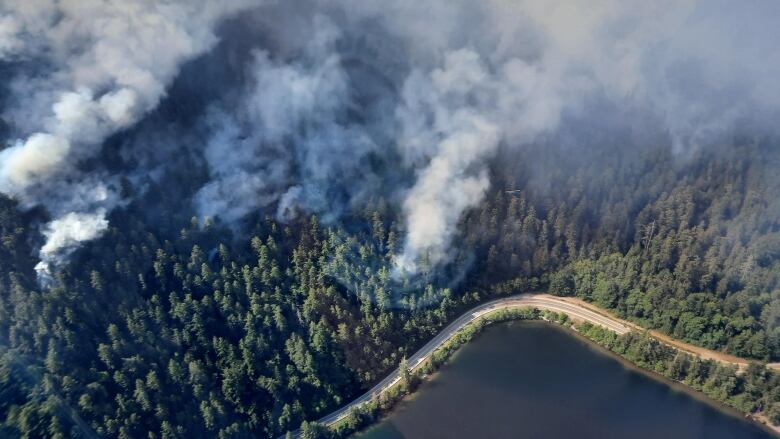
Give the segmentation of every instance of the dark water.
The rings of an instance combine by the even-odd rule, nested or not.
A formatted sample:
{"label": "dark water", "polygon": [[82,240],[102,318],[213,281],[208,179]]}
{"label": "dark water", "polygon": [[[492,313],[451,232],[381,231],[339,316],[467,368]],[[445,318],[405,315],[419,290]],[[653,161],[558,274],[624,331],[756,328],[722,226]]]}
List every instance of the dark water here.
{"label": "dark water", "polygon": [[537,322],[524,322],[498,325],[487,329],[482,335],[465,346],[433,380],[423,385],[413,399],[402,404],[386,420],[356,437],[362,439],[419,438],[698,438],[772,438],[771,434],[755,425],[704,402],[673,386],[626,367],[621,362],[557,327]]}

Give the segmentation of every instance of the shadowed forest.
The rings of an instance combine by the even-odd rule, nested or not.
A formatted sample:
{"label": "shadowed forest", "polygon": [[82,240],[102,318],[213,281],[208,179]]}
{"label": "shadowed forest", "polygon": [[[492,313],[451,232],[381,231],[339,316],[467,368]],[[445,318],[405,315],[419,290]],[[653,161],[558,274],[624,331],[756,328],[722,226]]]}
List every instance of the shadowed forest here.
{"label": "shadowed forest", "polygon": [[780,424],[779,377],[762,364],[780,361],[780,75],[780,3],[762,0],[742,9],[721,0],[561,2],[530,0],[287,0],[172,0],[82,1],[0,0],[0,438],[211,438],[278,437],[347,403],[377,382],[463,311],[490,299],[534,290],[579,297],[636,323],[684,341],[756,361],[745,373],[680,356],[638,333],[619,338],[595,330],[590,336],[621,355],[739,408]]}
{"label": "shadowed forest", "polygon": [[[5,435],[91,437],[87,430],[109,437],[275,436],[339,407],[385,374],[461,311],[485,299],[526,291],[547,290],[558,295],[576,295],[638,323],[695,344],[760,361],[780,360],[780,248],[774,164],[765,159],[774,149],[754,144],[734,148],[731,156],[705,154],[687,163],[660,151],[642,158],[605,150],[602,162],[568,173],[560,156],[561,174],[545,176],[547,187],[521,180],[506,182],[460,222],[459,252],[450,265],[452,274],[464,269],[468,275],[453,283],[453,276],[422,272],[424,282],[394,279],[391,262],[401,235],[396,214],[381,198],[353,214],[341,225],[323,226],[314,215],[284,225],[268,218],[256,218],[246,238],[216,224],[192,219],[164,182],[144,198],[112,213],[109,232],[78,251],[48,289],[37,286],[32,247],[37,235],[27,226],[31,213],[21,213],[10,199],[2,199],[1,230],[0,337],[7,342],[0,375],[3,427]],[[728,396],[753,391],[752,408],[780,418],[780,391],[773,373],[750,369],[764,378],[748,381],[714,381]]]}

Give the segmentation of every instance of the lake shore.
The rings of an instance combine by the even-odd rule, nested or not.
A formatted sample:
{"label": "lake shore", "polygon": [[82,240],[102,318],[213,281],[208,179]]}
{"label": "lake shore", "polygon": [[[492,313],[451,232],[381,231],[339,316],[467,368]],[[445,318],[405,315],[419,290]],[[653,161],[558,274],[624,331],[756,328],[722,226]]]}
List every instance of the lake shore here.
{"label": "lake shore", "polygon": [[599,352],[612,358],[619,362],[625,367],[668,385],[677,390],[685,393],[697,400],[719,410],[724,413],[734,417],[747,420],[780,438],[780,426],[775,426],[771,425],[766,417],[761,415],[745,414],[734,408],[722,402],[713,399],[702,392],[692,388],[684,383],[672,379],[659,373],[639,366],[603,346],[596,341],[585,336],[574,328],[547,321],[551,325],[565,328],[566,332],[584,342]]}
{"label": "lake shore", "polygon": [[[762,422],[760,418],[753,415],[747,416],[734,408],[711,398],[704,393],[656,372],[642,367],[606,348],[577,329],[574,322],[561,313],[535,311],[531,313],[514,310],[498,310],[485,314],[459,331],[459,336],[452,338],[435,351],[433,356],[418,367],[413,375],[413,384],[405,386],[396,385],[372,401],[374,413],[370,416],[360,415],[355,416],[369,422],[357,427],[362,430],[384,418],[397,409],[397,404],[412,401],[417,394],[416,387],[423,381],[429,381],[436,378],[439,368],[461,350],[462,346],[471,341],[487,327],[496,323],[522,320],[543,321],[562,330],[603,354],[619,361],[621,365],[672,387],[676,390],[681,391],[719,411],[732,417],[746,420],[767,432],[780,438],[780,431]],[[342,426],[351,423],[347,420]],[[346,429],[355,431],[352,427]]]}
{"label": "lake shore", "polygon": [[[480,407],[484,405],[492,407],[488,411],[495,409],[501,411],[502,405],[511,404],[507,401],[499,402],[509,394],[515,393],[512,398],[523,400],[531,399],[534,403],[539,402],[539,406],[538,410],[544,410],[544,416],[537,413],[535,416],[531,410],[530,415],[535,422],[538,416],[548,417],[550,422],[556,423],[555,418],[561,421],[565,419],[571,419],[572,413],[565,408],[572,400],[577,401],[578,398],[582,398],[584,394],[590,394],[585,398],[588,400],[595,398],[598,400],[609,400],[615,397],[615,390],[614,386],[610,384],[605,387],[605,393],[598,392],[593,394],[595,384],[590,384],[588,376],[589,368],[589,364],[581,364],[575,360],[575,362],[570,364],[578,364],[577,369],[584,368],[583,370],[578,370],[572,369],[573,376],[572,379],[579,383],[589,383],[584,388],[579,386],[572,394],[569,387],[572,383],[566,383],[566,379],[555,381],[546,381],[550,377],[542,378],[545,374],[547,369],[564,369],[571,366],[566,365],[567,361],[557,361],[553,364],[548,363],[550,367],[541,366],[535,362],[530,369],[527,367],[518,369],[516,378],[509,381],[505,381],[505,385],[500,384],[499,380],[508,380],[507,376],[495,371],[495,367],[502,368],[511,368],[516,366],[486,366],[488,369],[487,374],[491,376],[495,373],[498,373],[496,378],[484,376],[481,368],[474,368],[472,363],[471,370],[473,376],[467,377],[464,376],[464,367],[468,368],[470,366],[464,366],[464,361],[473,363],[476,355],[475,350],[485,353],[485,344],[494,345],[499,342],[483,338],[484,333],[480,331],[480,335],[473,337],[468,343],[468,347],[464,344],[452,351],[446,366],[426,375],[421,375],[421,379],[425,382],[418,390],[400,399],[391,411],[384,414],[371,425],[381,425],[381,431],[387,430],[388,426],[388,418],[392,418],[400,415],[392,424],[403,431],[403,433],[409,437],[415,437],[421,435],[429,435],[434,434],[432,430],[428,427],[419,427],[422,428],[429,428],[428,430],[420,430],[410,429],[410,419],[421,418],[425,418],[430,410],[436,411],[447,410],[438,407],[435,403],[432,407],[431,399],[438,399],[440,405],[446,406],[451,405],[448,401],[455,401],[459,399],[455,396],[442,400],[441,396],[433,396],[447,391],[445,387],[443,391],[441,385],[448,386],[453,386],[453,379],[461,380],[465,379],[467,383],[474,384],[474,381],[487,381],[479,385],[488,389],[496,387],[503,389],[506,384],[506,390],[502,390],[497,394],[492,397],[485,397],[485,395],[475,393],[473,398],[483,402],[476,402],[476,407]],[[557,324],[554,320],[549,322],[539,321],[523,321],[517,322],[520,326],[529,325],[528,330],[537,331],[539,327],[545,328],[544,333],[549,333],[551,330],[571,341],[566,344],[575,343],[583,347],[576,350],[586,349],[594,353],[590,357],[595,356],[604,360],[597,360],[603,363],[608,363],[604,372],[600,372],[601,376],[605,373],[617,377],[618,382],[625,381],[625,378],[619,378],[626,374],[635,376],[638,374],[645,379],[639,381],[658,383],[649,387],[669,389],[661,393],[666,393],[670,392],[682,395],[678,397],[672,397],[672,402],[670,407],[675,405],[680,399],[689,401],[694,400],[698,403],[704,403],[710,410],[721,414],[721,415],[734,420],[733,422],[740,424],[744,423],[748,421],[746,425],[752,425],[754,429],[760,429],[765,435],[771,436],[773,432],[755,422],[747,420],[737,411],[711,400],[702,393],[693,391],[679,383],[675,382],[664,377],[636,366],[621,357],[599,345],[581,334],[564,326]],[[578,409],[575,422],[583,422],[581,414],[590,413],[596,416],[592,420],[587,422],[591,427],[600,423],[604,423],[601,427],[608,431],[612,431],[613,435],[608,437],[614,437],[614,432],[612,423],[616,420],[620,424],[625,424],[625,419],[618,418],[613,418],[614,409],[610,409],[602,405],[602,403],[597,403],[595,407],[602,407],[595,412],[591,413],[592,407],[581,407]],[[614,406],[615,402],[619,406],[641,406],[642,402],[646,400],[646,392],[642,392],[641,385],[637,392],[636,396],[632,393],[625,394],[625,392],[620,394],[619,401],[625,398],[628,404],[612,401]],[[472,422],[479,422],[474,419],[486,420],[490,418],[469,417],[473,410],[468,408],[468,405],[460,408],[459,403],[452,403],[453,407],[459,407],[458,409],[450,408],[458,413],[462,413]],[[498,364],[507,362],[512,363],[514,354],[503,353],[500,357],[494,357],[484,360],[490,364]],[[487,325],[483,328],[488,332],[491,337],[496,337],[495,332],[490,332],[497,330],[501,333],[505,329],[496,329],[502,326],[513,327],[513,322],[506,325]],[[548,361],[536,359],[537,354],[533,349],[526,351],[527,348],[517,344],[515,348],[522,358],[522,352],[529,352],[528,358],[534,358],[534,361]],[[447,434],[448,423],[442,424],[441,412],[438,417],[432,413],[431,421],[440,428],[444,428],[443,434]],[[528,380],[524,378],[530,373],[533,375],[540,374],[540,376],[532,378],[531,381],[535,381],[531,389],[522,390],[523,382]],[[665,429],[663,422],[655,421],[643,421],[646,428],[650,423],[655,428]],[[529,407],[521,404],[514,409],[519,413],[529,413]],[[393,437],[397,436],[389,436],[372,434],[368,436],[360,435],[356,437],[374,439],[378,438]],[[548,400],[545,401],[545,396],[540,397],[539,390],[544,395],[548,393],[547,386],[552,386],[549,391]],[[702,418],[694,416],[691,420],[692,422],[702,422]],[[621,369],[627,371],[624,373],[616,373],[615,369]],[[453,430],[457,433],[454,437],[463,437],[458,430]],[[552,407],[559,407],[556,401],[560,402],[562,411]],[[560,433],[560,429],[552,428],[551,432],[556,432]],[[671,437],[700,437],[698,436],[676,436],[672,435]],[[664,415],[659,412],[658,417],[664,420]],[[496,437],[496,432],[492,431],[493,436],[489,435],[485,437]],[[643,418],[645,416],[636,414],[632,416]],[[539,429],[531,431],[538,435]],[[562,396],[571,393],[571,398]],[[403,414],[405,409],[413,411]],[[432,389],[430,385],[438,382]],[[506,424],[498,428],[507,428]],[[678,413],[674,415],[679,418],[680,414]],[[505,343],[506,346],[514,346],[510,344]],[[743,437],[740,434],[733,437]],[[452,419],[457,423],[459,419]],[[449,419],[450,414],[444,417]],[[552,437],[561,437],[554,434]],[[544,353],[540,358],[545,358]],[[665,407],[666,411],[672,410]],[[453,372],[453,366],[457,372]],[[619,428],[627,428],[623,425]],[[593,437],[586,435],[582,437]],[[468,398],[471,399],[471,395],[469,394]],[[502,339],[502,343],[507,341]],[[502,347],[501,351],[506,351]],[[466,354],[466,358],[461,356]],[[566,385],[566,389],[561,388]],[[721,435],[715,437],[725,437]],[[506,354],[510,357],[505,358]],[[418,401],[419,397],[423,400]],[[676,419],[673,423],[680,420]],[[693,421],[695,419],[700,419],[697,421]],[[488,327],[491,331],[487,331]],[[412,404],[411,408],[408,404]],[[632,419],[629,415],[628,419]],[[605,372],[608,370],[612,372]],[[689,405],[692,403],[685,403]]]}
{"label": "lake shore", "polygon": [[[676,382],[714,402],[732,406],[758,423],[764,418],[742,399],[730,399],[729,394],[713,393],[713,388],[702,387],[701,379],[706,379],[712,368],[737,380],[741,380],[740,376],[751,371],[755,373],[761,366],[742,359],[724,358],[709,352],[700,353],[657,338],[649,331],[618,318],[593,305],[574,298],[563,298],[546,294],[533,293],[511,296],[483,303],[462,314],[423,346],[405,364],[404,369],[408,370],[406,384],[400,385],[402,369],[392,372],[356,400],[312,424],[305,423],[301,426],[317,425],[330,428],[339,438],[376,421],[377,417],[386,412],[415,387],[421,377],[435,371],[448,360],[451,355],[488,325],[497,322],[517,320],[536,320],[540,319],[556,322],[578,332],[591,342],[602,346],[631,365],[666,378],[670,382]],[[609,344],[614,343],[654,344],[653,349],[664,353],[666,365],[653,364]],[[671,361],[679,358],[695,366],[703,363],[707,371],[703,377],[697,375],[690,383],[683,381],[684,376],[676,376],[666,368],[672,367]],[[293,436],[300,436],[300,430],[293,432]],[[773,428],[773,433],[777,434],[779,429]]]}

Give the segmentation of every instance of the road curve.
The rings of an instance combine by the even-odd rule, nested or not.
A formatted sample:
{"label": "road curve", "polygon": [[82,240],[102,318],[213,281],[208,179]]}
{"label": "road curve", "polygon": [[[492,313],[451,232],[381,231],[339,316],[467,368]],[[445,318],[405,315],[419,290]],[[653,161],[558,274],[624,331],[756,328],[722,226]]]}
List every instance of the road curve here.
{"label": "road curve", "polygon": [[[609,329],[619,334],[624,334],[632,330],[628,326],[613,318],[598,313],[579,305],[567,302],[557,297],[546,294],[520,294],[487,302],[472,309],[455,320],[420,349],[407,360],[410,369],[415,371],[437,349],[467,325],[488,313],[499,310],[518,308],[535,308],[567,314],[571,319],[586,321]],[[398,369],[394,371],[361,396],[339,409],[317,420],[318,423],[329,426],[335,424],[346,416],[352,409],[360,406],[397,383],[400,379]],[[298,432],[294,432],[293,436],[298,437]]]}

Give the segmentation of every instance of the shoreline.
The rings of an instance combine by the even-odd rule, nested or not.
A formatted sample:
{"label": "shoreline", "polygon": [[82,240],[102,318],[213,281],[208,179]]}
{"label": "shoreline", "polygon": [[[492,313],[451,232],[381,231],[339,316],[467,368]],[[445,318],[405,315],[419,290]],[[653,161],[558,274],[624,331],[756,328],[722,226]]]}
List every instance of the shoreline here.
{"label": "shoreline", "polygon": [[[584,334],[575,327],[580,322],[618,337],[631,333],[643,333],[654,341],[670,348],[679,354],[727,365],[737,366],[739,370],[744,370],[748,364],[747,360],[724,358],[713,351],[710,355],[702,355],[695,350],[684,349],[685,343],[680,346],[657,337],[650,331],[616,317],[594,305],[572,298],[563,298],[546,294],[521,294],[488,301],[476,306],[453,320],[409,358],[406,375],[411,375],[413,383],[400,386],[399,370],[390,371],[388,375],[352,402],[311,423],[304,422],[302,426],[330,429],[338,437],[345,437],[376,423],[415,390],[421,379],[429,380],[431,375],[459,351],[461,346],[480,334],[485,327],[500,322],[529,320],[544,321],[567,327],[590,345],[608,352],[619,359],[622,365],[649,375],[652,379],[664,378],[666,383],[722,411],[729,415],[747,419],[772,435],[780,438],[780,426],[771,426],[762,413],[746,413],[712,397],[693,386],[666,376],[659,372],[648,369]],[[292,432],[292,437],[300,437],[301,429]]]}
{"label": "shoreline", "polygon": [[643,368],[584,335],[572,325],[555,321],[541,316],[536,319],[514,319],[491,322],[486,315],[484,325],[465,343],[460,344],[450,353],[445,362],[431,372],[425,373],[418,377],[418,382],[413,390],[396,401],[389,410],[383,412],[370,423],[351,433],[346,437],[351,437],[367,431],[388,419],[395,411],[403,409],[403,405],[415,400],[424,389],[422,387],[432,382],[441,372],[442,368],[452,361],[461,353],[465,345],[483,336],[486,329],[500,325],[510,325],[515,324],[524,325],[535,324],[547,326],[574,338],[599,354],[604,355],[616,361],[623,367],[670,387],[675,391],[681,392],[701,403],[705,404],[725,415],[752,424],[771,435],[780,438],[780,427],[773,427],[764,422],[754,415],[746,415],[735,408],[714,399],[704,393],[681,382],[672,379],[654,371]]}
{"label": "shoreline", "polygon": [[584,335],[578,331],[573,327],[546,320],[539,320],[538,323],[546,324],[560,329],[586,344],[600,353],[608,356],[618,361],[623,367],[639,373],[647,377],[660,382],[673,388],[674,390],[682,392],[700,402],[720,411],[725,414],[751,423],[759,427],[763,430],[780,438],[780,426],[776,427],[762,421],[756,415],[746,414],[733,407],[712,398],[701,391],[694,388],[680,381],[675,380],[655,371],[644,368],[634,363]]}
{"label": "shoreline", "polygon": [[746,415],[735,408],[711,398],[704,393],[681,382],[635,364],[584,335],[571,325],[559,322],[543,317],[535,319],[514,319],[491,322],[486,321],[484,326],[471,338],[465,343],[461,344],[451,352],[446,361],[433,371],[418,377],[419,382],[413,390],[396,401],[389,410],[383,412],[370,423],[351,433],[346,437],[353,437],[370,429],[385,421],[395,412],[402,409],[404,405],[416,399],[424,389],[423,386],[432,382],[441,372],[442,367],[455,360],[462,351],[465,345],[483,336],[486,329],[500,325],[510,325],[515,324],[522,325],[535,324],[547,326],[574,338],[600,354],[616,360],[623,367],[655,381],[671,387],[675,391],[681,392],[701,403],[705,404],[725,415],[752,424],[769,434],[780,438],[780,428],[769,425],[763,422],[754,415]]}
{"label": "shoreline", "polygon": [[[679,351],[694,355],[704,359],[711,359],[723,363],[727,363],[735,365],[741,368],[746,368],[752,361],[729,354],[709,349],[676,339],[655,329],[648,329],[635,322],[618,317],[608,310],[576,297],[568,296],[561,296],[561,300],[584,307],[592,311],[613,319],[617,320],[637,331],[646,331],[654,338],[660,342]],[[765,367],[775,370],[780,370],[780,363],[766,363]],[[759,361],[755,360],[753,362],[759,363]]]}

